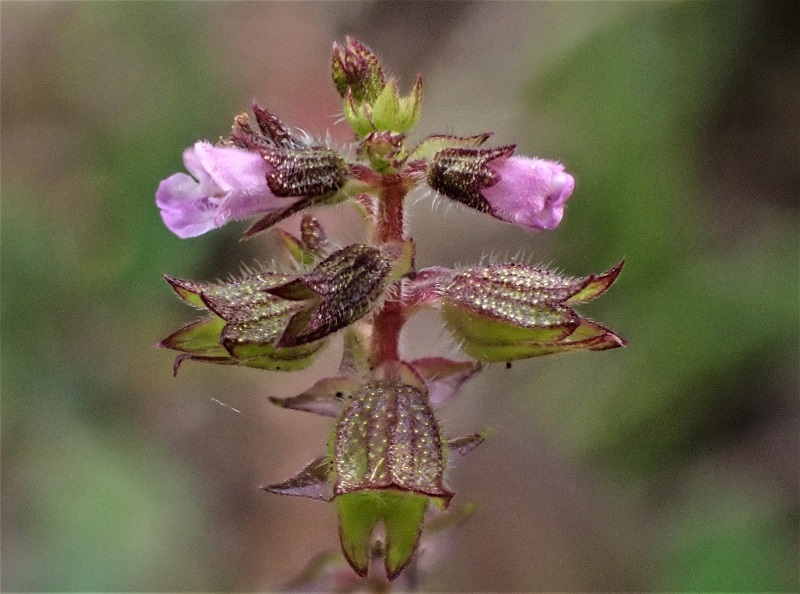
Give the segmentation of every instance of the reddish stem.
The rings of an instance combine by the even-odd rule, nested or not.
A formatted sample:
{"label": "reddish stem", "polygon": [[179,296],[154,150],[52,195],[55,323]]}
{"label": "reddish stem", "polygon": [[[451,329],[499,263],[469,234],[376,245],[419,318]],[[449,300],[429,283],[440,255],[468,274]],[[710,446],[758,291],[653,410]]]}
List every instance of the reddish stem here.
{"label": "reddish stem", "polygon": [[379,200],[379,208],[377,226],[378,241],[382,244],[390,242],[399,242],[404,240],[404,225],[403,216],[404,200],[408,190],[406,183],[400,175],[394,174],[383,175],[382,185]]}
{"label": "reddish stem", "polygon": [[[373,320],[373,329],[371,345],[371,362],[374,367],[389,361],[399,361],[399,340],[400,332],[405,321],[404,314],[405,307],[402,301],[401,293],[398,289],[384,304]],[[376,233],[378,244],[404,241],[404,200],[408,190],[406,182],[399,174],[388,174],[383,177],[380,195]]]}

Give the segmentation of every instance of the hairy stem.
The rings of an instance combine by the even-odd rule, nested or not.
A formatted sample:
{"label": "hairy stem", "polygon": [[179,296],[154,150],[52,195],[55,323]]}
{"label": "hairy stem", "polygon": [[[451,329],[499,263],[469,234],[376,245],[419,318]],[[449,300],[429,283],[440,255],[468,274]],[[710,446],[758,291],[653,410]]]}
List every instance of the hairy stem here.
{"label": "hairy stem", "polygon": [[[401,290],[396,290],[373,319],[373,329],[370,360],[374,367],[389,361],[399,361],[399,340],[400,332],[405,321]],[[408,190],[408,184],[399,174],[389,174],[383,176],[380,195],[376,234],[379,244],[404,241],[404,200]],[[403,283],[402,279],[396,283]]]}

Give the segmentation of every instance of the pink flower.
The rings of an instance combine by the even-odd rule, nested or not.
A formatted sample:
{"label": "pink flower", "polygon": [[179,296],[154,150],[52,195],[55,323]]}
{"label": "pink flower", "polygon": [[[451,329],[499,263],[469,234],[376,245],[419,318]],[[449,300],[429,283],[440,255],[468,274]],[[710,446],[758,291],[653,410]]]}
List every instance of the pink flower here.
{"label": "pink flower", "polygon": [[203,140],[183,152],[184,165],[191,175],[177,173],[162,181],[156,191],[156,203],[166,226],[181,238],[194,237],[221,226],[231,220],[243,219],[259,213],[274,211],[289,205],[298,199],[280,198],[275,196],[268,185],[267,175],[273,170],[260,153],[230,146],[215,146]]}
{"label": "pink flower", "polygon": [[[427,176],[428,185],[441,194],[468,206],[507,222],[533,230],[553,229],[558,226],[563,216],[564,207],[574,188],[574,180],[559,163],[541,159],[513,156],[514,145],[490,149],[478,149],[466,147],[450,147],[438,151],[428,165]],[[463,143],[472,139],[454,139]],[[476,137],[480,143],[486,137]]]}
{"label": "pink flower", "polygon": [[506,158],[502,157],[489,161],[486,165],[500,178],[497,182],[481,189],[481,194],[489,205],[491,214],[502,220],[531,229],[548,230],[556,228],[562,219],[565,203],[572,193],[575,185],[574,178],[565,171],[563,165],[552,161],[532,158],[514,156]]}

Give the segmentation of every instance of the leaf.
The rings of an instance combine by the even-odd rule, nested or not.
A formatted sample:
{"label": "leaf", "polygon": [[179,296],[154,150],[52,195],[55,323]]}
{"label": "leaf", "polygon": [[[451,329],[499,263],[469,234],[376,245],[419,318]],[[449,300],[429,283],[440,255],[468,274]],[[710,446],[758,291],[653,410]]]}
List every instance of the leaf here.
{"label": "leaf", "polygon": [[330,459],[326,456],[319,456],[313,460],[297,474],[284,482],[260,487],[263,490],[276,494],[298,496],[327,501],[332,500],[332,489],[329,481],[330,465]]}
{"label": "leaf", "polygon": [[415,360],[410,363],[412,367],[425,382],[428,392],[428,400],[433,407],[440,407],[450,398],[455,395],[464,383],[478,373],[482,368],[482,363],[475,361],[455,361],[442,357],[430,357]]}
{"label": "leaf", "polygon": [[328,417],[337,417],[345,406],[345,398],[355,392],[358,386],[353,378],[346,376],[338,376],[319,380],[308,390],[297,396],[282,399],[272,397],[268,398],[272,403],[283,408],[305,411]]}

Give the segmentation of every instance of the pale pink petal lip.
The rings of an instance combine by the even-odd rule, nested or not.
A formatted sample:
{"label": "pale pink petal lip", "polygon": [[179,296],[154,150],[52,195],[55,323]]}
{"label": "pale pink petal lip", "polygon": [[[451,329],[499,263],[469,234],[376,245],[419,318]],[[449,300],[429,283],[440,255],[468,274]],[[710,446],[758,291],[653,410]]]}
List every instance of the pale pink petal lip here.
{"label": "pale pink petal lip", "polygon": [[558,226],[563,216],[564,206],[574,189],[574,178],[566,172],[563,165],[552,161],[517,156],[498,158],[487,164],[500,178],[494,185],[482,189],[481,193],[492,209],[491,214],[499,219],[534,230],[551,230]]}
{"label": "pale pink petal lip", "polygon": [[166,226],[180,238],[194,237],[221,226],[232,220],[237,220],[287,207],[293,200],[275,197],[266,182],[270,167],[259,153],[229,146],[216,146],[201,140],[185,151],[183,157],[185,167],[191,174],[177,173],[162,181],[156,192],[156,203]]}

